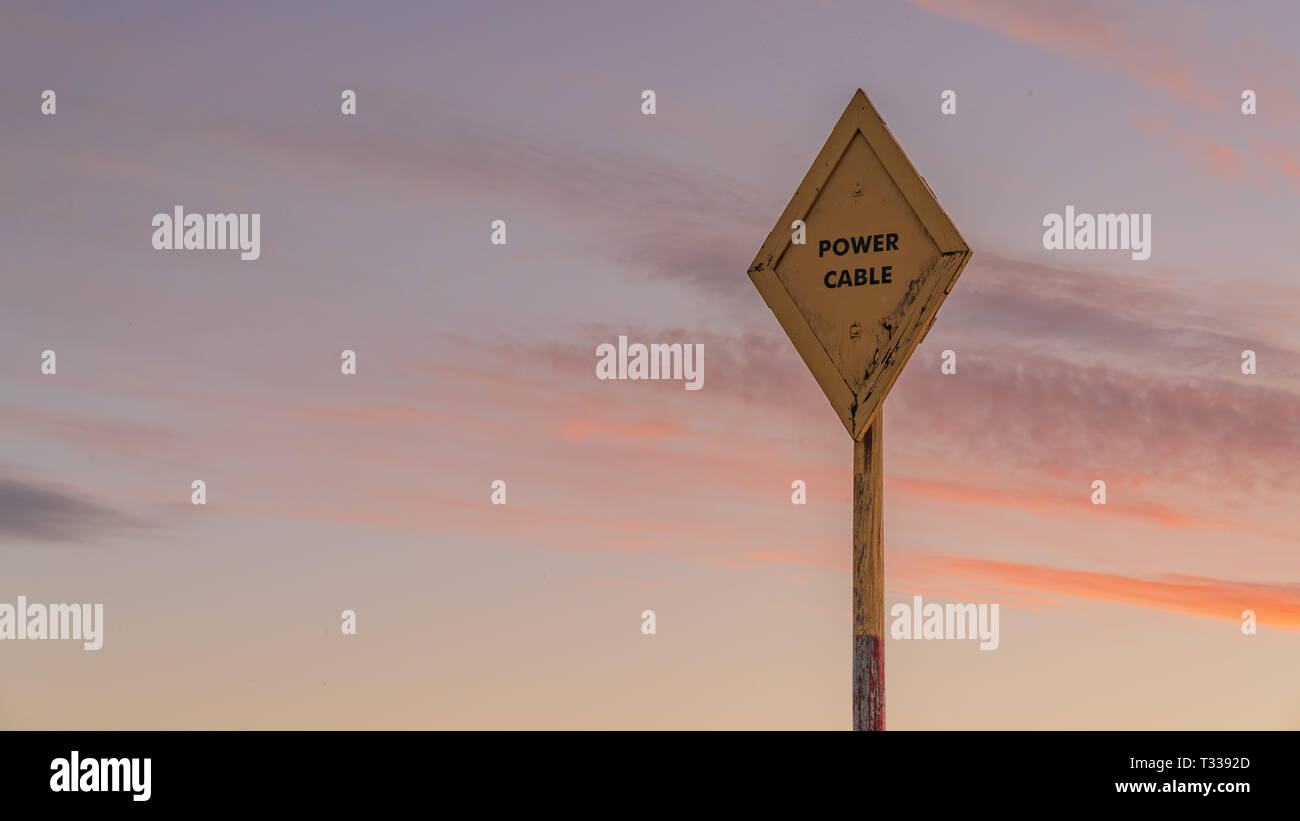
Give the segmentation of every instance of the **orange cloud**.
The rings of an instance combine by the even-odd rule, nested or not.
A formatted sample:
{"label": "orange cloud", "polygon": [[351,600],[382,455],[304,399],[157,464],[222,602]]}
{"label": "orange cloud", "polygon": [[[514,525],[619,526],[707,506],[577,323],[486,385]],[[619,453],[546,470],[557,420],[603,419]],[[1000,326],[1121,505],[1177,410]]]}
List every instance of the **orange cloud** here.
{"label": "orange cloud", "polygon": [[1300,584],[1264,584],[1170,574],[1149,578],[1142,578],[993,560],[944,556],[921,556],[904,554],[891,562],[890,571],[901,577],[935,583],[936,579],[945,577],[965,583],[973,582],[1031,590],[1041,594],[1112,603],[1208,618],[1239,621],[1243,610],[1250,609],[1256,612],[1259,624],[1280,629],[1300,631]]}
{"label": "orange cloud", "polygon": [[[1039,596],[989,588],[978,585],[970,585],[962,600],[977,602],[994,603],[1007,607],[1041,612],[1046,608],[1029,603],[1056,602]],[[942,590],[920,586],[907,586],[895,587],[890,585],[889,589],[908,594],[914,594],[939,598],[948,598],[949,594]]]}
{"label": "orange cloud", "polygon": [[562,436],[569,441],[578,441],[597,438],[638,439],[654,439],[685,434],[686,428],[674,422],[660,421],[621,422],[608,420],[586,418],[568,419],[562,423]]}
{"label": "orange cloud", "polygon": [[1206,171],[1211,174],[1225,177],[1232,180],[1242,179],[1245,173],[1238,152],[1230,146],[1215,142],[1207,141],[1203,148],[1207,158]]}
{"label": "orange cloud", "polygon": [[785,550],[772,550],[751,552],[744,557],[754,562],[788,564],[847,572],[850,568],[850,554],[847,545],[828,545],[823,543],[813,552],[805,552]]}
{"label": "orange cloud", "polygon": [[[1074,495],[1030,490],[1007,490],[982,488],[960,483],[886,476],[886,491],[905,495],[983,507],[1009,508],[1039,513],[1086,513],[1091,509],[1090,492],[1086,488]],[[1243,523],[1200,517],[1152,503],[1128,504],[1111,502],[1106,505],[1106,511],[1168,527],[1250,527]]]}

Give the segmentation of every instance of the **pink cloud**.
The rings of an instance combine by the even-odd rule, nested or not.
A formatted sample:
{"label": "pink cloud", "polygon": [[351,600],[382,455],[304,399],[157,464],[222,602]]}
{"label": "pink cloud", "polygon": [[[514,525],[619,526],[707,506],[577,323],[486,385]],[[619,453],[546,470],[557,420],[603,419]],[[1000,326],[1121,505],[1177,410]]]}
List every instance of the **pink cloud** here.
{"label": "pink cloud", "polygon": [[1197,77],[1199,63],[1183,60],[1159,43],[1153,42],[1145,30],[1131,29],[1124,24],[1125,14],[1133,6],[1118,3],[1076,2],[1065,4],[1025,3],[1014,0],[912,0],[916,4],[933,12],[994,30],[1011,38],[1080,60],[1092,67],[1107,70],[1117,68],[1153,89],[1170,94],[1208,110],[1224,106],[1223,98]]}

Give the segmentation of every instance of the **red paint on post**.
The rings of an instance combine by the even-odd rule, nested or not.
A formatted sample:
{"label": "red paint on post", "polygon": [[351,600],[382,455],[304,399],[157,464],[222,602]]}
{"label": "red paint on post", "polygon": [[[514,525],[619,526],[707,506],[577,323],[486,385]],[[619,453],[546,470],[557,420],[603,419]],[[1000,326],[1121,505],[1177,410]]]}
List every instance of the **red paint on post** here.
{"label": "red paint on post", "polygon": [[884,646],[881,637],[867,635],[854,636],[853,729],[859,731],[885,730],[884,691]]}

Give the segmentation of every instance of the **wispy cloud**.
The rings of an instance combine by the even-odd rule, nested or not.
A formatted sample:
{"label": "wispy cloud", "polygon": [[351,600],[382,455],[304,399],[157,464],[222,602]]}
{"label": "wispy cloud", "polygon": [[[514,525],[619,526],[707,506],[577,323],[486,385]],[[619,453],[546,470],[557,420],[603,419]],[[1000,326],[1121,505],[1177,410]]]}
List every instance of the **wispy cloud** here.
{"label": "wispy cloud", "polygon": [[1242,348],[1253,348],[1269,365],[1258,376],[1270,385],[1287,379],[1300,388],[1300,335],[1295,332],[1294,317],[1300,309],[1300,289],[1252,283],[1249,288],[1225,288],[1222,283],[1200,281],[1175,274],[1162,277],[1090,272],[1008,257],[992,251],[982,251],[973,261],[947,301],[930,338],[958,340],[964,344],[1027,351],[1080,364],[1104,364],[1124,370],[1194,377],[1209,377],[1237,371]]}
{"label": "wispy cloud", "polygon": [[1223,140],[1194,133],[1143,113],[1135,117],[1138,130],[1159,143],[1162,148],[1169,147],[1183,160],[1185,165],[1213,182],[1246,183],[1258,190],[1273,193],[1280,190],[1300,188],[1300,164],[1293,145],[1276,141],[1265,135],[1244,133],[1233,135],[1240,145],[1233,145]]}
{"label": "wispy cloud", "polygon": [[[912,0],[917,4],[931,11],[990,29],[1010,37],[1081,61],[1093,68],[1104,70],[1118,69],[1152,88],[1209,109],[1223,105],[1223,99],[1200,77],[1200,63],[1183,58],[1163,43],[1150,38],[1150,29],[1136,24],[1133,5],[1109,0],[1091,0],[1066,4],[1031,3],[1018,0]],[[1171,18],[1185,15],[1180,4],[1163,16],[1162,24],[1167,33],[1172,26]]]}
{"label": "wispy cloud", "polygon": [[1240,621],[1242,610],[1255,610],[1260,625],[1293,631],[1300,630],[1300,583],[1259,583],[1171,574],[1149,577],[1137,577],[1020,563],[961,557],[914,555],[900,557],[891,564],[891,573],[897,577],[939,586],[942,580],[948,580],[949,595],[963,596],[963,583],[977,583],[1091,601],[1112,603],[1208,618]]}
{"label": "wispy cloud", "polygon": [[[956,482],[925,480],[903,477],[890,477],[886,484],[887,490],[907,496],[986,508],[1000,508],[1047,514],[1084,514],[1093,509],[1087,493],[1081,491],[1071,495],[1065,493],[1028,489],[1015,490],[983,488]],[[1107,504],[1106,509],[1109,513],[1168,527],[1182,528],[1193,527],[1215,527],[1222,528],[1245,527],[1243,523],[1211,518],[1149,502],[1130,503],[1116,502]]]}
{"label": "wispy cloud", "polygon": [[95,543],[105,537],[140,528],[144,524],[133,517],[125,515],[67,490],[48,485],[0,476],[0,540],[19,542],[54,542]]}
{"label": "wispy cloud", "polygon": [[172,450],[179,444],[171,430],[161,425],[141,423],[112,416],[58,411],[48,408],[33,410],[14,403],[0,404],[0,417],[9,431],[21,432],[26,436],[42,438],[50,442],[78,448],[92,449],[98,452],[109,451],[122,455],[136,457],[154,455]]}

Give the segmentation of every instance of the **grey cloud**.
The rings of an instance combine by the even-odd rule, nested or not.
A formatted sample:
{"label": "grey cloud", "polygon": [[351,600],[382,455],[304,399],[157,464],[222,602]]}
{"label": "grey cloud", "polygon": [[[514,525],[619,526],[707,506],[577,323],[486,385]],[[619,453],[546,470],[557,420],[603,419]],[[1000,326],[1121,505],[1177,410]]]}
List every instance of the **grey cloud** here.
{"label": "grey cloud", "polygon": [[0,476],[0,540],[54,542],[91,542],[102,536],[140,527],[141,523],[135,519],[63,490]]}

